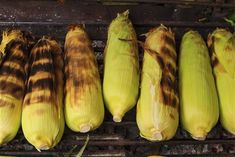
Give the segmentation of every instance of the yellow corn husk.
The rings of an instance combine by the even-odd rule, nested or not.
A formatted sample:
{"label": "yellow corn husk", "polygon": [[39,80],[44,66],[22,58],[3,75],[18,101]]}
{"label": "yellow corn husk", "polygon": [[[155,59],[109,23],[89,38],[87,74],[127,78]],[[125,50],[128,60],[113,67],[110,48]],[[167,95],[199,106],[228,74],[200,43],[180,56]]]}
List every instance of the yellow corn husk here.
{"label": "yellow corn husk", "polygon": [[210,48],[211,52],[211,57],[213,69],[214,74],[216,82],[220,105],[220,121],[223,127],[228,131],[233,134],[235,134],[235,121],[234,117],[235,109],[235,35],[228,31],[224,29],[216,29],[213,33],[208,36],[208,44]]}
{"label": "yellow corn husk", "polygon": [[51,39],[47,37],[42,37],[32,49],[29,61],[30,69],[25,98],[24,99],[22,115],[22,127],[24,135],[29,142],[39,151],[49,149],[55,146],[61,139],[63,134],[64,128],[63,103],[63,64],[62,51],[60,47],[56,41]]}
{"label": "yellow corn husk", "polygon": [[128,18],[129,11],[128,10],[123,13],[117,15],[117,16],[112,22],[109,27],[107,44],[105,49],[104,68],[104,75],[103,90],[104,100],[107,107],[113,116],[113,120],[116,122],[120,122],[127,111],[128,111],[135,106],[138,97],[139,85],[139,71],[138,52],[138,48],[137,43],[136,34],[131,22]]}
{"label": "yellow corn husk", "polygon": [[204,140],[210,131],[216,124],[218,120],[219,116],[219,112],[218,99],[214,80],[207,47],[203,39],[198,32],[194,31],[189,31],[184,35],[182,40],[180,49],[179,66],[179,83],[180,99],[181,119],[181,123],[184,129],[188,131],[194,139],[199,140]]}
{"label": "yellow corn husk", "polygon": [[95,129],[99,127],[103,121],[104,117],[104,107],[101,87],[101,83],[97,64],[93,49],[92,50],[91,42],[87,34],[83,28],[75,25],[71,27],[67,34],[65,42],[65,72],[66,76],[65,95],[65,115],[66,123],[71,130],[84,133]]}
{"label": "yellow corn husk", "polygon": [[22,105],[24,94],[26,78],[26,72],[25,68],[28,57],[27,43],[27,39],[23,37],[23,33],[19,30],[13,30],[9,31],[3,32],[2,42],[0,47],[1,51],[5,54],[4,59],[1,64],[0,71],[0,145],[8,142],[12,140],[16,135],[20,126],[21,118]]}
{"label": "yellow corn husk", "polygon": [[179,101],[177,87],[177,82],[176,78],[177,74],[177,63],[176,65],[177,55],[175,49],[175,42],[174,35],[171,30],[162,25],[158,27],[153,29],[146,35],[147,37],[144,46],[144,55],[142,72],[141,79],[141,86],[140,97],[138,101],[137,108],[137,123],[140,130],[140,135],[145,138],[152,141],[157,141],[168,140],[172,138],[175,134],[178,126],[179,120]]}

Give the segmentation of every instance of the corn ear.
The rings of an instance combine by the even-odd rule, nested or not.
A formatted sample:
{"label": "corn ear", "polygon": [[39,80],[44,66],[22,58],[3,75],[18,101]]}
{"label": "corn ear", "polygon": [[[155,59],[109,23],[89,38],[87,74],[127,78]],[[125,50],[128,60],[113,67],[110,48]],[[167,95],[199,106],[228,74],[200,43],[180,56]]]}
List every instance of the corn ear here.
{"label": "corn ear", "polygon": [[75,25],[71,26],[66,36],[65,47],[65,75],[66,79],[65,92],[65,115],[66,123],[71,130],[78,132],[87,132],[95,129],[99,127],[103,121],[104,117],[104,106],[101,87],[101,83],[99,74],[98,67],[92,46],[91,47],[91,42],[87,34],[84,29],[80,26]]}
{"label": "corn ear", "polygon": [[33,48],[30,55],[29,62],[29,75],[27,83],[27,88],[26,93],[23,104],[22,119],[22,127],[24,135],[29,142],[39,151],[49,149],[53,147],[59,142],[62,137],[64,129],[63,105],[63,64],[62,51],[60,47],[56,41],[51,39],[48,37],[42,37]]}
{"label": "corn ear", "polygon": [[123,13],[117,15],[117,16],[112,22],[109,27],[107,44],[105,49],[104,64],[104,75],[103,90],[104,100],[107,107],[113,116],[113,120],[116,122],[120,122],[127,111],[128,111],[135,106],[137,100],[139,87],[139,71],[138,52],[138,48],[137,43],[136,34],[131,22],[128,18],[129,11],[128,10]]}
{"label": "corn ear", "polygon": [[208,50],[205,43],[203,39],[198,32],[194,31],[190,31],[185,33],[181,42],[179,62],[179,83],[180,99],[181,119],[181,123],[184,129],[188,131],[194,139],[199,140],[204,140],[210,131],[216,124],[218,120],[219,115],[218,100],[216,89],[209,57]]}
{"label": "corn ear", "polygon": [[223,127],[228,131],[233,134],[235,134],[235,121],[234,117],[235,109],[235,35],[228,31],[224,29],[216,29],[213,33],[208,36],[208,46],[210,47],[211,53],[211,57],[213,69],[214,74],[216,82],[220,105],[220,121]]}
{"label": "corn ear", "polygon": [[0,52],[4,54],[5,54],[5,51],[7,47],[7,44],[11,43],[9,42],[11,41],[16,39],[16,38],[20,39],[24,39],[24,36],[22,31],[18,30],[5,30],[7,31],[3,31],[2,35],[2,39],[0,47]]}
{"label": "corn ear", "polygon": [[142,72],[141,79],[141,86],[140,97],[138,101],[137,108],[137,123],[140,130],[140,135],[145,138],[152,141],[157,141],[168,140],[172,138],[175,134],[178,126],[179,116],[178,110],[179,108],[179,100],[178,96],[176,74],[177,76],[177,63],[176,65],[177,55],[175,49],[175,42],[174,35],[171,30],[162,25],[153,29],[146,35],[147,37],[144,46],[144,55]]}
{"label": "corn ear", "polygon": [[10,141],[15,137],[20,126],[21,118],[22,104],[24,95],[26,78],[26,62],[28,58],[27,40],[23,34],[20,30],[12,30],[3,32],[2,42],[0,47],[4,54],[4,57],[1,64],[0,69],[0,145],[1,145]]}

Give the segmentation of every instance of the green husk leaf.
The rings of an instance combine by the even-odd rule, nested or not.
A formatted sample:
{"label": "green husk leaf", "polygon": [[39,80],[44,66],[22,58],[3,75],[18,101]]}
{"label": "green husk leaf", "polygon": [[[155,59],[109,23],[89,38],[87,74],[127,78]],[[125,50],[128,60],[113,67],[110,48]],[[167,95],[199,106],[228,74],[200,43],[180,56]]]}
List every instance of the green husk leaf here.
{"label": "green husk leaf", "polygon": [[64,155],[64,157],[70,157],[73,152],[77,147],[77,145],[73,146],[73,147],[69,152]]}
{"label": "green husk leaf", "polygon": [[234,21],[227,18],[225,18],[223,19],[231,25],[231,26],[235,27],[235,22]]}
{"label": "green husk leaf", "polygon": [[235,10],[231,11],[233,12],[228,16],[228,19],[233,21],[234,23],[235,21]]}
{"label": "green husk leaf", "polygon": [[235,27],[235,10],[233,10],[231,14],[227,17],[224,18],[225,21],[229,23],[234,27]]}
{"label": "green husk leaf", "polygon": [[89,134],[86,139],[85,143],[82,148],[81,148],[79,152],[76,156],[77,157],[82,157],[82,155],[89,141]]}

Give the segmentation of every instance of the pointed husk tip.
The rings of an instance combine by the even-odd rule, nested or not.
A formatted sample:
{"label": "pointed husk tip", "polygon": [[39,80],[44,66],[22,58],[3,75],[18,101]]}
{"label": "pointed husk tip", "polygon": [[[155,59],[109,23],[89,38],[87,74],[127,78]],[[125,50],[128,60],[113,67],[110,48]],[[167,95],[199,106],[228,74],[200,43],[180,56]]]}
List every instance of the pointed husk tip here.
{"label": "pointed husk tip", "polygon": [[85,25],[81,24],[72,24],[68,26],[67,30],[69,31],[82,30],[84,31],[85,27]]}
{"label": "pointed husk tip", "polygon": [[129,14],[129,10],[127,10],[121,13],[119,13],[118,12],[117,17],[123,17],[128,18]]}

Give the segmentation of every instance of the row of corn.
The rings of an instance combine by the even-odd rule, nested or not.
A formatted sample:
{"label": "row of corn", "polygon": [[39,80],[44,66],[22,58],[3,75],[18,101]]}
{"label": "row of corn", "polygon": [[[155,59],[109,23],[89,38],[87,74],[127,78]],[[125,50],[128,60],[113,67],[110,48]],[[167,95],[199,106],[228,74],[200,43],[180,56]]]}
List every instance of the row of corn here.
{"label": "row of corn", "polygon": [[[235,35],[224,29],[216,29],[208,38],[209,53],[205,42],[198,32],[190,31],[183,36],[178,57],[176,52],[174,35],[171,30],[162,25],[149,31],[146,35],[145,44],[138,41],[132,24],[128,17],[129,12],[127,11],[118,15],[109,26],[107,43],[104,54],[104,77],[102,90],[96,59],[88,36],[83,27],[75,25],[70,27],[65,40],[64,53],[57,41],[49,37],[44,37],[33,44],[31,35],[26,32],[15,30],[7,31],[3,33],[0,49],[1,54],[0,73],[0,144],[7,143],[15,137],[21,124],[25,138],[39,151],[52,148],[61,140],[64,130],[65,122],[72,131],[84,133],[98,128],[104,120],[104,104],[111,113],[115,122],[121,122],[124,114],[137,104],[136,120],[142,137],[152,141],[170,140],[174,135],[177,129],[180,117],[182,127],[189,132],[194,139],[203,140],[218,121],[220,110],[220,121],[224,128],[235,135]],[[141,75],[138,57],[138,44],[144,48],[144,55]],[[177,59],[179,63],[177,68]]]}

